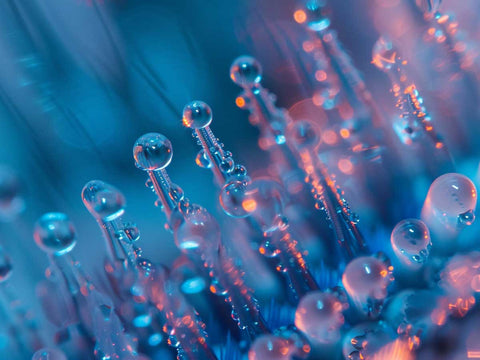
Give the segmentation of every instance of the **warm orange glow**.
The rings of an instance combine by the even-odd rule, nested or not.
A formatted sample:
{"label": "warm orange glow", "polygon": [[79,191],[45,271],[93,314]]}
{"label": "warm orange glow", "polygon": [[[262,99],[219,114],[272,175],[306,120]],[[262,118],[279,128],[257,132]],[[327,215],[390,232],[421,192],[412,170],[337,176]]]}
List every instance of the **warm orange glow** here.
{"label": "warm orange glow", "polygon": [[302,10],[298,10],[294,12],[294,19],[297,23],[301,24],[305,22],[307,18],[306,13]]}
{"label": "warm orange glow", "polygon": [[480,351],[467,351],[467,357],[470,359],[475,359],[480,358]]}
{"label": "warm orange glow", "polygon": [[444,144],[441,142],[437,142],[435,146],[438,150],[439,149],[443,148]]}
{"label": "warm orange glow", "polygon": [[353,118],[354,114],[353,108],[347,103],[345,103],[347,102],[343,103],[338,107],[339,114],[343,120],[348,120],[352,118]]}
{"label": "warm orange glow", "polygon": [[235,103],[239,108],[243,108],[245,105],[245,101],[242,96],[241,98],[240,96],[235,99]]}
{"label": "warm orange glow", "polygon": [[242,207],[245,211],[249,212],[253,212],[256,209],[257,205],[256,201],[253,199],[244,199],[246,200],[242,201]]}
{"label": "warm orange glow", "polygon": [[340,131],[340,134],[342,138],[346,139],[350,137],[350,131],[348,129],[344,128],[343,127]]}

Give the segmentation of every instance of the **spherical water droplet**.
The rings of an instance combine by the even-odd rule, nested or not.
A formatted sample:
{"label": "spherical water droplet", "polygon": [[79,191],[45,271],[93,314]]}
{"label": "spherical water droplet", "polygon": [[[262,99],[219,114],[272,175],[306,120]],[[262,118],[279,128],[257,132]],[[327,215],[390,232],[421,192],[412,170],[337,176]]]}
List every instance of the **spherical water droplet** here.
{"label": "spherical water droplet", "polygon": [[195,162],[199,167],[203,168],[207,168],[207,169],[212,167],[212,164],[206,153],[204,149],[201,149],[198,153],[196,157]]}
{"label": "spherical water droplet", "polygon": [[213,251],[218,248],[220,239],[220,230],[218,224],[214,218],[209,214],[207,210],[197,205],[191,205],[184,215],[184,221],[181,222],[175,233],[175,241],[178,248],[187,253],[193,251],[205,252],[207,250],[211,250]]}
{"label": "spherical water droplet", "polygon": [[94,180],[87,183],[82,190],[82,199],[84,204],[92,215],[103,220],[108,221],[112,220],[120,216],[124,213],[125,199],[122,193],[113,186],[102,181]]}
{"label": "spherical water droplet", "polygon": [[247,185],[244,181],[234,180],[224,185],[220,193],[220,203],[224,211],[229,215],[233,217],[240,218],[248,216],[250,212],[242,206],[242,204],[245,198],[245,194]]}
{"label": "spherical water droplet", "polygon": [[149,170],[151,171],[163,169],[169,165],[173,155],[171,142],[163,135],[158,133],[149,133],[140,137],[136,142],[133,149],[133,153],[137,167],[145,171]]}
{"label": "spherical water droplet", "polygon": [[387,294],[387,287],[392,282],[393,278],[391,274],[393,269],[392,267],[388,267],[384,262],[372,256],[357,257],[349,263],[345,269],[342,278],[342,282],[345,289],[350,298],[359,310],[370,316],[377,316],[381,309],[381,305]]}
{"label": "spherical water droplet", "polygon": [[343,310],[345,306],[334,294],[317,291],[309,293],[302,298],[295,312],[295,326],[305,334],[311,341],[319,343],[329,343],[337,341],[340,337],[340,329],[344,322]]}
{"label": "spherical water droplet", "polygon": [[212,120],[212,111],[208,104],[202,101],[193,101],[186,105],[183,110],[183,116],[182,121],[184,126],[194,129],[200,129],[209,126]]}
{"label": "spherical water droplet", "polygon": [[413,219],[407,219],[398,223],[393,230],[391,236],[391,244],[394,251],[397,256],[404,264],[409,265],[416,263],[422,263],[426,261],[431,245],[430,235],[427,227],[421,220]]}
{"label": "spherical water droplet", "polygon": [[140,237],[140,232],[138,228],[135,223],[127,222],[123,224],[123,231],[127,237],[129,241],[133,241],[131,242],[137,241]]}
{"label": "spherical water droplet", "polygon": [[438,9],[441,4],[442,0],[417,0],[415,1],[417,6],[422,12],[426,13],[433,14],[438,11]]}
{"label": "spherical water droplet", "polygon": [[459,224],[464,226],[468,226],[472,225],[475,219],[475,215],[474,211],[470,210],[467,211],[459,215],[458,218]]}
{"label": "spherical water droplet", "polygon": [[373,60],[373,64],[383,71],[387,71],[391,69],[396,62],[397,58],[397,52],[393,45],[393,43],[384,37],[380,37],[374,45],[372,55]]}
{"label": "spherical water droplet", "polygon": [[473,223],[477,199],[477,192],[475,186],[471,180],[465,176],[457,173],[448,173],[437,178],[430,186],[422,211],[422,218],[432,231],[435,230],[435,234],[447,231],[455,233],[462,227]]}
{"label": "spherical water droplet", "polygon": [[36,222],[34,230],[34,238],[37,245],[45,252],[60,255],[70,252],[74,247],[76,243],[75,236],[75,230],[72,223],[66,215],[62,213],[48,213],[44,215]]}
{"label": "spherical water droplet", "polygon": [[325,4],[324,0],[309,0],[303,9],[297,11],[294,15],[295,20],[300,23],[305,23],[311,30],[316,31],[322,31],[326,29],[330,26],[331,22],[326,13]]}
{"label": "spherical water droplet", "polygon": [[316,146],[319,142],[319,136],[320,132],[317,125],[313,121],[307,120],[295,121],[288,130],[288,134],[297,147],[301,149],[306,148],[312,148]]}
{"label": "spherical water droplet", "polygon": [[252,57],[248,56],[241,56],[234,61],[230,68],[230,77],[237,85],[242,86],[252,86],[260,82],[262,77],[262,68],[260,64],[257,60]]}
{"label": "spherical water droplet", "polygon": [[32,360],[67,360],[67,358],[64,353],[60,350],[53,348],[44,348],[37,351],[33,354]]}
{"label": "spherical water droplet", "polygon": [[295,354],[296,349],[294,345],[286,339],[281,337],[268,334],[270,335],[263,335],[257,338],[252,345],[249,351],[248,356],[248,360],[291,360],[293,355]]}

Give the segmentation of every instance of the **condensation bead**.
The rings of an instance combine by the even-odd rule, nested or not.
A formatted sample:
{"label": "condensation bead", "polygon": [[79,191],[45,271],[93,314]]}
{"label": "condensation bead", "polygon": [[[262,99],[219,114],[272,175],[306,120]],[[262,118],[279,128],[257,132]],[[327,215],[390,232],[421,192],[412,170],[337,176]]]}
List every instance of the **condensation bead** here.
{"label": "condensation bead", "polygon": [[248,360],[292,360],[292,358],[295,354],[296,350],[296,346],[286,339],[281,337],[268,334],[270,335],[263,335],[257,338],[253,343],[248,353]]}
{"label": "condensation bead", "polygon": [[182,121],[184,126],[194,129],[200,129],[209,126],[212,120],[212,111],[208,104],[202,101],[193,101],[186,105],[183,110],[183,116]]}
{"label": "condensation bead", "polygon": [[270,233],[275,231],[286,225],[282,216],[284,201],[284,188],[278,183],[269,178],[258,178],[247,185],[241,207],[255,219],[264,233]]}
{"label": "condensation bead", "polygon": [[367,323],[363,323],[355,326],[344,336],[342,349],[343,355],[345,360],[377,359],[393,359],[396,357],[374,357],[378,350],[391,342],[396,336],[395,332],[384,322],[371,322]]}
{"label": "condensation bead", "polygon": [[193,251],[203,252],[207,250],[213,250],[218,248],[220,240],[220,230],[218,224],[214,218],[209,214],[207,210],[197,205],[192,205],[184,212],[184,220],[179,225],[175,233],[175,241],[178,248],[187,253]]}
{"label": "condensation bead", "polygon": [[82,198],[83,202],[92,215],[103,220],[108,221],[112,220],[120,216],[124,213],[125,199],[122,193],[113,186],[98,180],[94,180],[87,183],[82,190]]}
{"label": "condensation bead", "polygon": [[196,165],[202,168],[206,168],[207,169],[212,167],[212,164],[206,153],[204,149],[201,149],[198,153],[195,159],[195,161]]}
{"label": "condensation bead", "polygon": [[391,236],[391,244],[394,251],[400,261],[407,266],[415,266],[424,263],[428,257],[431,246],[430,234],[426,225],[421,220],[413,219],[407,219],[398,223],[393,230]]}
{"label": "condensation bead", "polygon": [[289,127],[287,131],[290,138],[295,145],[300,149],[309,148],[313,148],[318,144],[320,140],[319,136],[320,132],[317,124],[312,121],[308,120],[301,120],[295,122]]}
{"label": "condensation bead", "polygon": [[472,224],[475,218],[475,211],[477,200],[477,192],[475,186],[471,180],[465,176],[457,173],[448,173],[439,177],[431,184],[422,211],[421,218],[427,225],[432,232],[441,237],[446,233],[454,235],[464,227]]}
{"label": "condensation bead", "polygon": [[357,308],[370,316],[376,316],[381,309],[381,305],[387,294],[387,286],[393,281],[392,272],[393,268],[388,266],[382,261],[372,256],[357,257],[349,263],[345,269],[342,278],[342,283],[350,298]]}
{"label": "condensation bead", "polygon": [[321,0],[308,0],[303,10],[305,15],[305,19],[300,22],[305,22],[308,27],[309,28],[314,31],[322,31],[330,27],[331,22],[330,19],[326,16],[325,11],[325,1]]}
{"label": "condensation bead", "polygon": [[343,310],[347,306],[341,302],[334,294],[326,292],[315,291],[309,293],[302,298],[295,312],[295,326],[305,334],[312,342],[321,343],[331,343],[340,340],[340,329],[344,322]]}
{"label": "condensation bead", "polygon": [[374,45],[372,55],[373,60],[373,64],[377,66],[380,70],[384,71],[388,71],[395,65],[397,56],[397,52],[390,40],[384,37],[380,37]]}
{"label": "condensation bead", "polygon": [[230,68],[230,77],[237,85],[242,86],[253,86],[261,81],[262,77],[262,68],[259,62],[255,58],[248,56],[241,56],[234,61]]}
{"label": "condensation bead", "polygon": [[248,216],[250,213],[248,207],[246,209],[243,203],[246,198],[246,194],[247,184],[244,182],[239,180],[231,181],[224,185],[220,193],[219,199],[223,210],[229,215],[233,217],[240,218]]}
{"label": "condensation bead", "polygon": [[160,170],[166,167],[170,164],[173,154],[171,142],[163,135],[158,133],[149,133],[140,137],[136,142],[133,149],[133,153],[135,161],[137,167],[143,170],[148,171]]}
{"label": "condensation bead", "polygon": [[72,223],[66,215],[61,213],[47,213],[40,218],[35,225],[34,232],[34,238],[36,243],[43,251],[57,255],[61,255],[70,252],[74,247],[76,243],[75,236],[75,230]]}
{"label": "condensation bead", "polygon": [[64,353],[60,350],[53,348],[45,348],[39,350],[35,352],[32,358],[32,360],[67,360],[67,358]]}

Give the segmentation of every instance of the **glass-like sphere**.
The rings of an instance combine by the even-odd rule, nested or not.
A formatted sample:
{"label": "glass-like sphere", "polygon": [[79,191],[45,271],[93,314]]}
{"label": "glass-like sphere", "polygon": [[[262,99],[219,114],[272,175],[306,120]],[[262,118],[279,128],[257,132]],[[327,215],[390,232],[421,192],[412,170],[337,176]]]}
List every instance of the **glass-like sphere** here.
{"label": "glass-like sphere", "polygon": [[196,100],[191,102],[184,107],[183,112],[183,116],[182,121],[184,126],[194,129],[200,129],[209,126],[212,120],[212,111],[208,104],[204,103],[206,102]]}
{"label": "glass-like sphere", "polygon": [[250,215],[249,207],[243,206],[243,202],[246,196],[247,184],[243,181],[237,180],[232,181],[224,185],[220,193],[219,199],[223,210],[229,215],[236,218],[241,218]]}
{"label": "glass-like sphere", "polygon": [[94,180],[87,183],[82,190],[82,199],[84,204],[92,215],[103,220],[108,221],[112,220],[120,216],[124,213],[125,199],[122,193],[114,187],[102,181]]}
{"label": "glass-like sphere", "polygon": [[387,292],[386,288],[392,280],[391,273],[391,269],[382,261],[372,256],[365,256],[353,259],[347,266],[344,271],[342,278],[342,282],[349,296],[353,298],[358,297],[369,297],[377,300],[386,298]]}
{"label": "glass-like sphere", "polygon": [[475,218],[474,212],[476,207],[477,197],[476,187],[470,179],[463,175],[456,173],[448,173],[437,178],[431,185],[429,189],[422,213],[422,219],[428,224],[433,221],[439,222],[447,228],[452,228],[460,226],[471,225]]}
{"label": "glass-like sphere", "polygon": [[277,336],[268,334],[269,335],[263,335],[257,338],[253,343],[248,353],[248,360],[291,360],[295,354],[296,350],[295,346],[291,342],[286,339],[282,337]]}
{"label": "glass-like sphere", "polygon": [[[220,231],[219,226],[215,219],[210,215],[206,209],[197,205],[189,205],[183,214],[184,220],[179,223],[178,228],[174,232],[176,245],[184,253],[195,252],[215,251],[218,247],[220,243]],[[176,214],[172,216],[180,216],[182,215]]]}
{"label": "glass-like sphere", "polygon": [[325,0],[307,0],[304,8],[297,10],[294,14],[294,19],[299,23],[305,23],[311,30],[316,31],[322,31],[330,27],[331,22],[326,13],[325,4]]}
{"label": "glass-like sphere", "polygon": [[133,153],[136,165],[139,168],[146,171],[153,171],[162,169],[166,167],[170,164],[173,155],[171,142],[163,135],[158,133],[149,133],[140,137],[136,142],[133,149]]}
{"label": "glass-like sphere", "polygon": [[64,353],[60,350],[53,348],[44,348],[35,352],[32,358],[32,360],[67,360],[67,358]]}
{"label": "glass-like sphere", "polygon": [[397,256],[403,263],[407,265],[424,263],[428,257],[431,245],[430,233],[427,227],[423,221],[415,219],[407,219],[398,223],[393,230],[391,236],[391,244],[394,251]]}
{"label": "glass-like sphere", "polygon": [[344,322],[343,310],[345,306],[334,294],[319,291],[315,291],[309,293],[302,298],[295,312],[295,326],[305,334],[312,342],[321,343],[331,343],[340,340],[340,329]]}
{"label": "glass-like sphere", "polygon": [[76,243],[74,226],[67,216],[62,213],[46,213],[36,222],[34,230],[34,239],[37,245],[45,252],[57,255],[61,255],[70,252],[74,247]]}
{"label": "glass-like sphere", "polygon": [[320,132],[317,125],[313,121],[307,120],[301,120],[293,123],[287,130],[288,136],[298,148],[302,149],[307,148],[313,148],[319,143],[320,139]]}
{"label": "glass-like sphere", "polygon": [[232,64],[230,68],[230,76],[234,83],[240,86],[253,86],[261,81],[262,77],[262,69],[261,65],[255,58],[248,56],[241,56],[236,59]]}
{"label": "glass-like sphere", "polygon": [[419,9],[424,13],[431,14],[433,14],[438,11],[439,8],[442,2],[442,0],[415,0],[416,4]]}
{"label": "glass-like sphere", "polygon": [[372,61],[374,65],[381,70],[386,72],[390,70],[396,62],[397,58],[397,52],[393,45],[391,41],[384,37],[380,37],[374,45],[372,53]]}

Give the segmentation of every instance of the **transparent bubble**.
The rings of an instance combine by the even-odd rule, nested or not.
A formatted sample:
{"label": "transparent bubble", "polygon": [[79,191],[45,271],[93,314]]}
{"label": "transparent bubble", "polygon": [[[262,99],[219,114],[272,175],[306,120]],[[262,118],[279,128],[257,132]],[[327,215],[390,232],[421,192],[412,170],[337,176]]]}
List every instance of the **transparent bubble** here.
{"label": "transparent bubble", "polygon": [[11,169],[0,167],[0,219],[11,220],[14,218],[25,209],[25,202],[22,193],[22,186],[20,181],[16,174]]}
{"label": "transparent bubble", "polygon": [[138,241],[140,237],[140,232],[136,224],[131,222],[125,222],[123,225],[123,233],[125,234],[129,241],[134,242],[134,241]]}
{"label": "transparent bubble", "polygon": [[293,123],[288,129],[288,134],[289,138],[293,141],[296,146],[301,149],[306,148],[313,148],[319,143],[320,139],[319,135],[320,133],[318,126],[312,121],[308,120],[301,120]]}
{"label": "transparent bubble", "polygon": [[243,209],[251,215],[264,233],[270,233],[286,226],[285,219],[282,215],[285,198],[285,192],[282,186],[277,182],[269,178],[257,178],[247,185],[241,205]]}
{"label": "transparent bubble", "polygon": [[442,0],[416,0],[415,2],[417,6],[422,12],[426,13],[433,14],[438,11],[438,9],[441,4]]}
{"label": "transparent bubble", "polygon": [[184,126],[189,128],[196,129],[200,129],[209,126],[212,120],[212,111],[208,104],[204,102],[196,100],[198,101],[193,101],[186,105],[183,110],[183,116],[182,121]]}
{"label": "transparent bubble", "polygon": [[286,339],[281,337],[268,334],[270,335],[263,335],[257,338],[253,343],[248,353],[248,360],[291,360],[295,354],[296,350],[296,346]]}
{"label": "transparent bubble", "polygon": [[421,220],[413,219],[407,219],[398,223],[393,230],[391,236],[391,244],[394,251],[397,256],[404,264],[408,265],[424,263],[428,257],[431,246],[430,234],[426,225]]}
{"label": "transparent bubble", "polygon": [[195,159],[195,162],[199,167],[204,168],[211,168],[212,166],[212,164],[206,153],[204,149],[201,149],[198,153]]}
{"label": "transparent bubble", "polygon": [[381,309],[382,304],[387,295],[387,286],[393,281],[392,272],[393,268],[388,266],[384,262],[377,258],[372,256],[365,256],[354,259],[350,262],[345,269],[342,278],[342,283],[350,298],[359,310],[368,315],[373,317],[378,315]]}
{"label": "transparent bubble", "polygon": [[143,170],[148,170],[153,171],[162,169],[166,167],[170,164],[173,155],[171,142],[163,135],[158,133],[149,133],[140,137],[136,142],[133,149],[133,153],[136,164],[137,167]]}
{"label": "transparent bubble", "polygon": [[[310,0],[305,2],[306,3],[304,8],[297,11],[294,15],[295,20],[300,23],[305,23],[311,30],[316,31],[322,31],[330,27],[331,22],[326,13],[325,5],[325,1],[321,0]],[[301,11],[302,13],[297,12]]]}
{"label": "transparent bubble", "polygon": [[262,77],[262,68],[259,62],[255,58],[248,56],[241,56],[236,59],[232,64],[230,68],[230,77],[237,85],[242,86],[253,86],[261,81]]}
{"label": "transparent bubble", "polygon": [[181,221],[175,232],[175,241],[178,248],[184,252],[203,252],[207,250],[214,250],[218,248],[220,240],[220,230],[218,224],[214,218],[209,214],[207,210],[197,205],[191,205],[184,213],[184,221]]}
{"label": "transparent bubble", "polygon": [[76,243],[75,236],[75,230],[72,223],[66,215],[62,213],[48,213],[44,215],[36,222],[34,230],[34,238],[37,245],[45,252],[60,255],[70,252],[74,247]]}
{"label": "transparent bubble", "polygon": [[456,173],[448,173],[437,178],[430,186],[422,211],[422,218],[432,231],[432,227],[437,232],[441,232],[446,230],[455,231],[467,225],[471,225],[475,218],[474,212],[476,207],[477,197],[477,192],[475,186],[470,179],[463,175]]}
{"label": "transparent bubble", "polygon": [[383,71],[387,71],[391,69],[396,62],[397,58],[397,52],[392,43],[389,39],[384,37],[380,37],[374,45],[372,53],[373,64]]}
{"label": "transparent bubble", "polygon": [[243,181],[238,180],[234,180],[229,182],[223,186],[219,196],[220,203],[224,211],[229,215],[236,218],[240,218],[248,216],[251,213],[243,205],[246,195],[247,184]]}
{"label": "transparent bubble", "polygon": [[302,298],[295,312],[295,326],[305,334],[311,341],[319,343],[331,343],[340,339],[340,329],[344,322],[343,312],[345,305],[332,293],[317,291],[309,293]]}
{"label": "transparent bubble", "polygon": [[92,215],[103,220],[108,221],[112,220],[120,216],[124,213],[125,199],[122,193],[113,186],[98,180],[94,180],[87,183],[82,190],[82,199],[84,204]]}
{"label": "transparent bubble", "polygon": [[53,348],[44,348],[35,352],[32,357],[32,360],[67,360],[67,358],[64,353],[60,350]]}

